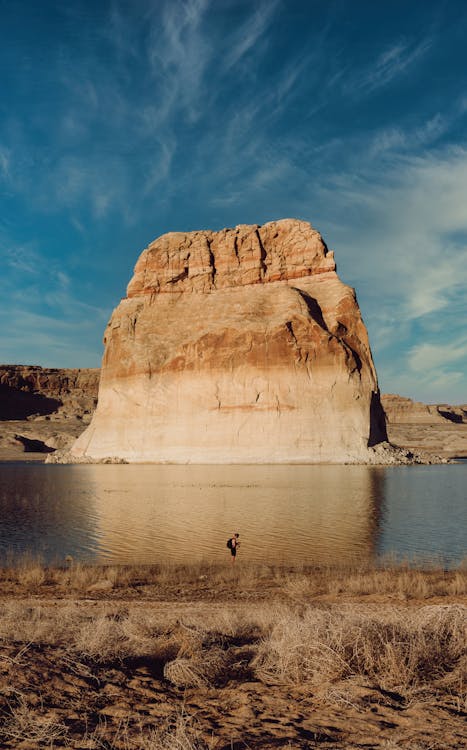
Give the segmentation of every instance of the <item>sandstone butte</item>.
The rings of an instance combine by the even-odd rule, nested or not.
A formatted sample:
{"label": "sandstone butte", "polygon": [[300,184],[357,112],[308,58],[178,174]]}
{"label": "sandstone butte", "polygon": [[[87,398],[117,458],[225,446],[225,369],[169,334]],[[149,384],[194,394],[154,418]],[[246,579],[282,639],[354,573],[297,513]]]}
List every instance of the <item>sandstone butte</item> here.
{"label": "sandstone butte", "polygon": [[258,225],[243,225],[220,231],[169,232],[153,242],[141,253],[125,297],[113,312],[104,337],[105,346],[97,407],[90,425],[74,444],[70,454],[77,460],[112,457],[132,462],[193,463],[271,463],[368,462],[372,445],[388,439],[367,332],[352,288],[338,279],[333,255],[317,232],[306,222],[289,219]]}

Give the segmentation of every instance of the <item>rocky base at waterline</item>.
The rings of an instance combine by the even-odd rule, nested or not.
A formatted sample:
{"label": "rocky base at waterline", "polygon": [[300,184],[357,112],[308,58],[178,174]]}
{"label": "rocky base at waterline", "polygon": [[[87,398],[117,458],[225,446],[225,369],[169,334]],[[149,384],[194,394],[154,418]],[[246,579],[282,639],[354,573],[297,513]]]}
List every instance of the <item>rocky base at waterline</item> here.
{"label": "rocky base at waterline", "polygon": [[407,465],[422,464],[426,465],[448,463],[452,462],[450,458],[441,456],[424,451],[414,451],[404,448],[398,446],[386,441],[375,446],[369,449],[369,459],[365,462],[370,465]]}
{"label": "rocky base at waterline", "polygon": [[88,456],[77,456],[71,453],[70,450],[58,450],[54,452],[47,454],[45,458],[45,463],[54,464],[127,464],[128,462],[124,459],[114,456],[104,457],[100,459],[96,459]]}
{"label": "rocky base at waterline", "polygon": [[[357,460],[344,462],[344,464],[371,465],[413,465],[418,464],[425,465],[451,463],[452,461],[448,458],[429,453],[413,451],[406,449],[400,448],[388,442],[384,442],[368,449],[365,460]],[[46,456],[45,462],[55,464],[127,464],[126,460],[116,457],[105,457],[101,459],[97,459],[87,456],[77,456],[69,450],[59,450]]]}

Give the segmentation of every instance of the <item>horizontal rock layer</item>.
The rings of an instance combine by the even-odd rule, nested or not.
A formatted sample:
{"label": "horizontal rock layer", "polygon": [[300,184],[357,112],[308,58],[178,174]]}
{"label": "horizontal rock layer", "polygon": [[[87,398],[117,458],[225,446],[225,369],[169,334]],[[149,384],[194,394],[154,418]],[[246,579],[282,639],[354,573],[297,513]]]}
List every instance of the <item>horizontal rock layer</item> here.
{"label": "horizontal rock layer", "polygon": [[394,394],[383,394],[381,398],[382,404],[387,417],[388,422],[392,424],[444,424],[448,421],[457,424],[467,424],[467,405],[454,406],[447,404],[427,404]]}
{"label": "horizontal rock layer", "polygon": [[75,456],[95,458],[114,456],[131,461],[190,462],[197,463],[363,461],[368,457],[368,446],[386,438],[385,425],[368,339],[353,290],[341,282],[336,274],[334,260],[320,236],[308,223],[285,219],[262,226],[242,226],[217,232],[170,233],[153,242],[140,256],[126,296],[114,312],[107,327],[98,405],[91,424],[72,449]]}
{"label": "horizontal rock layer", "polygon": [[134,274],[127,291],[128,298],[155,293],[206,292],[225,288],[300,278],[336,270],[333,253],[328,251],[319,233],[304,222],[286,220],[259,226],[242,225],[217,232],[207,231],[184,233],[168,233],[154,241],[141,255],[136,265]]}

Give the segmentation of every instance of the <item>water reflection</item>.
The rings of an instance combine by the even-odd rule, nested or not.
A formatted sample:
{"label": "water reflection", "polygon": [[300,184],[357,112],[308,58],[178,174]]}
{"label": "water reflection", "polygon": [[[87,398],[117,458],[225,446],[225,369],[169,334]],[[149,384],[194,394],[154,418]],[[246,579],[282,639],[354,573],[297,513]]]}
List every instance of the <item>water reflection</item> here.
{"label": "water reflection", "polygon": [[85,556],[90,560],[98,545],[98,521],[95,500],[88,482],[82,482],[82,475],[76,471],[77,467],[22,464],[0,464],[0,554],[2,561],[14,554],[26,554],[49,561],[61,560],[68,554],[78,558]]}
{"label": "water reflection", "polygon": [[[8,550],[42,555],[45,560],[58,560],[70,553],[74,558],[107,562],[218,561],[227,560],[226,539],[234,531],[240,531],[242,560],[284,563],[344,563],[355,559],[370,560],[382,554],[441,556],[455,562],[462,557],[463,543],[458,530],[466,527],[463,494],[466,466],[430,467],[296,466],[154,466],[104,465],[60,466],[0,464],[0,549],[3,559]],[[450,487],[450,495],[439,501],[439,482]]]}
{"label": "water reflection", "polygon": [[259,561],[328,561],[358,555],[370,557],[374,554],[376,513],[374,507],[378,497],[381,478],[377,470],[369,470],[365,467],[245,466],[172,466],[112,467],[90,466],[87,472],[87,480],[92,483],[99,510],[101,554],[114,560],[217,559],[225,557],[225,540],[234,529],[241,532],[242,558]]}
{"label": "water reflection", "polygon": [[386,486],[381,507],[382,513],[379,536],[376,550],[379,556],[390,555],[398,559],[415,559],[421,563],[425,562],[440,564],[448,567],[460,563],[467,556],[467,507],[465,491],[467,480],[467,464],[452,465],[388,467],[385,471]]}

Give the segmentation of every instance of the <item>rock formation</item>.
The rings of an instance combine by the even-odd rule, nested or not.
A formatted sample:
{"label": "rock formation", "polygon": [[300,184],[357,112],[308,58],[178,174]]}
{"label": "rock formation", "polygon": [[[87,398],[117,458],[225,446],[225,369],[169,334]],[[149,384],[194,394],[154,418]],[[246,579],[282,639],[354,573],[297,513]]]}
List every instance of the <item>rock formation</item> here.
{"label": "rock formation", "polygon": [[73,457],[96,459],[112,456],[133,462],[253,463],[276,462],[366,462],[369,446],[387,438],[367,333],[352,289],[341,282],[336,274],[334,259],[318,232],[305,222],[285,219],[259,226],[242,225],[216,232],[167,233],[152,243],[140,256],[126,296],[115,310],[105,332],[105,347],[97,408],[90,425],[72,448]]}

